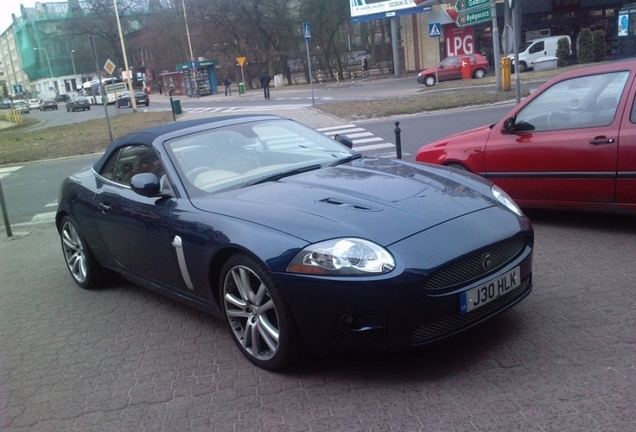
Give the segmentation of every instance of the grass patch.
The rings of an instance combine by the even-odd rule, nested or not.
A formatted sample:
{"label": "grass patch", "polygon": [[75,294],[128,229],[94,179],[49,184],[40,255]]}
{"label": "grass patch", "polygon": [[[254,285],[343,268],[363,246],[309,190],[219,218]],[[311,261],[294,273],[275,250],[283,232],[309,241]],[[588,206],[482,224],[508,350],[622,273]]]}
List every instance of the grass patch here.
{"label": "grass patch", "polygon": [[[28,130],[31,125],[38,122],[31,119],[19,126],[0,132],[0,165],[14,164],[49,159],[97,153],[103,152],[110,143],[110,138],[106,118],[35,130]],[[111,128],[114,140],[131,132],[173,121],[171,112],[154,112],[142,113],[138,112],[118,115],[110,118]]]}
{"label": "grass patch", "polygon": [[[471,90],[463,91],[423,94],[415,96],[402,97],[368,101],[352,102],[346,102],[334,104],[318,104],[315,108],[327,114],[352,121],[363,119],[378,118],[413,114],[450,109],[467,106],[490,104],[515,100],[515,92],[482,92]],[[521,97],[527,96],[527,91]]]}

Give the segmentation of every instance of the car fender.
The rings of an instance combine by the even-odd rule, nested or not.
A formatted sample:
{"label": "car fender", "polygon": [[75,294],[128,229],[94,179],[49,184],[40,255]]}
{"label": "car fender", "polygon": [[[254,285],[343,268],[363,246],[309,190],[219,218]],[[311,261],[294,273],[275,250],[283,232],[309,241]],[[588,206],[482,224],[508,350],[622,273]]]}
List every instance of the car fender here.
{"label": "car fender", "polygon": [[494,126],[483,126],[460,133],[449,136],[421,147],[418,151],[415,158],[416,162],[432,163],[444,165],[459,164],[465,167],[474,173],[483,173],[485,170],[485,151],[487,143]]}

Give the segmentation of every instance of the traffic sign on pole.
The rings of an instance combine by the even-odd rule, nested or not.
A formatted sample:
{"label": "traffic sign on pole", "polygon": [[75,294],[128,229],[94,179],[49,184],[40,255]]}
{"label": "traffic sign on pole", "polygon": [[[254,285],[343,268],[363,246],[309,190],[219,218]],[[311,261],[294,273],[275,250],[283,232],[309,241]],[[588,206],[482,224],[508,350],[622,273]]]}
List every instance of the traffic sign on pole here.
{"label": "traffic sign on pole", "polygon": [[308,22],[303,22],[303,31],[305,40],[309,41],[310,39],[311,41],[311,32],[310,23]]}
{"label": "traffic sign on pole", "polygon": [[239,65],[239,66],[243,67],[244,66],[246,61],[246,57],[236,57],[236,60]]}
{"label": "traffic sign on pole", "polygon": [[457,0],[455,5],[455,9],[459,11],[468,10],[485,6],[490,4],[490,0]]}
{"label": "traffic sign on pole", "polygon": [[491,8],[489,7],[485,9],[481,9],[465,13],[460,13],[456,20],[456,24],[460,27],[464,27],[473,25],[485,22],[491,20]]}

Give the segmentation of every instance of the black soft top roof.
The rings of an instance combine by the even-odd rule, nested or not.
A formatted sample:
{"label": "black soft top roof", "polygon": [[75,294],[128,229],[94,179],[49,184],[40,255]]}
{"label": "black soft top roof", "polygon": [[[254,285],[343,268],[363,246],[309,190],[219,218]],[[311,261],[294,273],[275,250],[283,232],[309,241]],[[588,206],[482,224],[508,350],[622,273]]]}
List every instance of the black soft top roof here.
{"label": "black soft top roof", "polygon": [[131,133],[113,141],[99,160],[93,165],[93,169],[99,173],[103,165],[109,158],[112,153],[116,152],[120,148],[135,144],[140,145],[152,146],[155,141],[158,137],[171,134],[180,131],[190,129],[194,132],[198,129],[204,131],[208,127],[217,127],[248,122],[254,121],[273,120],[277,120],[282,119],[282,117],[271,115],[256,115],[237,115],[214,117],[168,123]]}

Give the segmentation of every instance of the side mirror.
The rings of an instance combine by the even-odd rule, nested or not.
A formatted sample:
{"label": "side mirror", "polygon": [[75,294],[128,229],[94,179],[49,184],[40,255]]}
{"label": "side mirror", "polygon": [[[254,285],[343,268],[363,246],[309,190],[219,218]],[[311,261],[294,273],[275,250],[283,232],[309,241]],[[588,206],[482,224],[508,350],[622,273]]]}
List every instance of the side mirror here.
{"label": "side mirror", "polygon": [[161,190],[159,178],[155,174],[151,173],[141,173],[133,176],[130,181],[130,185],[132,190],[136,193],[143,196],[148,197],[158,196]]}
{"label": "side mirror", "polygon": [[515,130],[515,122],[514,118],[510,117],[512,118],[507,118],[504,122],[502,129],[503,132],[509,134],[514,132]]}
{"label": "side mirror", "polygon": [[347,136],[346,135],[336,134],[334,137],[334,139],[349,148],[352,149],[353,145],[353,141]]}

